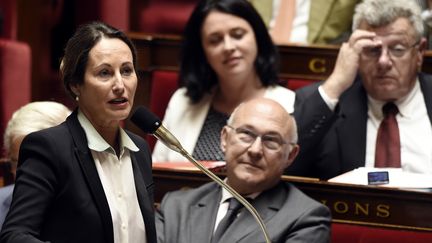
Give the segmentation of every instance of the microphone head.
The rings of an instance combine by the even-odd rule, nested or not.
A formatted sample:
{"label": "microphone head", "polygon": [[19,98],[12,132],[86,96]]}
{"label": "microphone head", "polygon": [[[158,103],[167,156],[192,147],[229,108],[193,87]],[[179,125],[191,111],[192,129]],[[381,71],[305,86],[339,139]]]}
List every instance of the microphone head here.
{"label": "microphone head", "polygon": [[145,132],[148,133],[152,134],[162,125],[161,121],[156,115],[146,108],[142,106],[140,106],[135,110],[133,115],[131,117],[131,121],[137,126]]}

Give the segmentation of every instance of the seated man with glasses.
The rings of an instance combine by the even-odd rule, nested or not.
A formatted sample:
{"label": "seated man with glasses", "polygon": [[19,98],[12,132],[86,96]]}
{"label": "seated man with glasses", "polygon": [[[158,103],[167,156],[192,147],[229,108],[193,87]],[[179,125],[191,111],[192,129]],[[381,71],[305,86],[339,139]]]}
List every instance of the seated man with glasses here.
{"label": "seated man with glasses", "polygon": [[[328,208],[305,195],[289,183],[281,181],[281,176],[297,155],[299,148],[297,144],[297,133],[295,121],[279,103],[270,99],[258,98],[239,105],[231,115],[226,125],[221,132],[221,148],[225,156],[227,167],[226,183],[243,196],[249,199],[252,204],[263,219],[272,242],[329,242],[331,217]],[[259,225],[245,208],[241,207],[234,213],[233,205],[237,201],[226,191],[213,181],[195,189],[167,193],[162,200],[160,211],[156,214],[156,222],[158,242],[177,242],[181,243],[198,242],[208,243],[225,242],[264,242],[264,237]],[[233,215],[232,222],[222,230],[226,215]]]}
{"label": "seated man with glasses", "polygon": [[396,167],[408,172],[432,174],[432,76],[420,72],[427,41],[423,37],[423,26],[420,9],[415,1],[395,0],[365,0],[356,7],[353,19],[353,32],[348,41],[341,46],[333,72],[324,82],[303,88],[296,92],[295,116],[299,126],[299,144],[303,148],[296,160],[286,173],[293,175],[308,176],[328,179],[359,167]]}

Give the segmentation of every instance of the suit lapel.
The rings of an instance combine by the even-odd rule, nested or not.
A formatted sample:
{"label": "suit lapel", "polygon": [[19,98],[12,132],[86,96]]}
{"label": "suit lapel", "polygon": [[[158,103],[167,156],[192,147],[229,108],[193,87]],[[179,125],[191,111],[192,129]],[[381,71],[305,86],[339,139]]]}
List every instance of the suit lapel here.
{"label": "suit lapel", "polygon": [[75,110],[72,115],[68,117],[66,122],[74,141],[75,149],[75,154],[78,160],[91,193],[95,204],[98,209],[103,224],[106,237],[108,243],[112,243],[114,238],[113,233],[113,227],[111,215],[109,207],[104,191],[103,187],[101,182],[93,159],[89,149],[88,149],[86,136],[84,131],[79,123],[77,116],[77,110]]}
{"label": "suit lapel", "polygon": [[342,120],[341,125],[336,127],[336,131],[338,138],[341,153],[339,157],[340,159],[339,163],[342,167],[342,171],[348,171],[358,167],[364,166],[366,150],[366,140],[367,114],[368,110],[367,105],[367,96],[360,79],[357,79],[351,88],[341,97],[340,108],[340,115]]}
{"label": "suit lapel", "polygon": [[147,242],[156,242],[156,237],[155,233],[156,231],[155,226],[155,222],[153,206],[150,204],[154,201],[150,198],[146,187],[153,187],[153,183],[150,185],[143,180],[143,178],[151,178],[151,173],[149,176],[148,173],[152,170],[149,168],[143,168],[143,163],[139,163],[138,161],[145,161],[144,158],[140,158],[143,157],[138,155],[141,153],[131,153],[131,157],[133,169],[136,190],[141,211],[145,224],[146,228]]}
{"label": "suit lapel", "polygon": [[[210,242],[212,236],[218,208],[219,203],[221,199],[221,188],[215,184],[215,187],[197,203],[189,207],[189,212],[190,212],[188,220],[187,219],[188,225],[187,232],[188,238],[187,242]],[[197,224],[194,222],[200,222]]]}
{"label": "suit lapel", "polygon": [[425,74],[421,73],[420,72],[419,77],[420,87],[424,97],[425,103],[427,109],[428,117],[429,115],[429,120],[432,121],[432,78],[428,75],[427,77]]}
{"label": "suit lapel", "polygon": [[311,1],[310,12],[309,11],[308,32],[308,43],[313,43],[322,29],[325,22],[335,1],[336,0],[329,0],[327,1]]}
{"label": "suit lapel", "polygon": [[[260,215],[266,226],[272,223],[272,220],[279,211],[283,205],[286,199],[287,195],[286,191],[282,189],[284,184],[280,183],[278,185],[271,189],[260,194],[252,203],[253,206],[257,211]],[[239,216],[233,223],[224,236],[221,240],[221,242],[237,242],[251,234],[254,233],[258,238],[253,237],[255,242],[265,242],[264,236],[262,232],[261,228],[258,223],[250,212],[245,208]]]}

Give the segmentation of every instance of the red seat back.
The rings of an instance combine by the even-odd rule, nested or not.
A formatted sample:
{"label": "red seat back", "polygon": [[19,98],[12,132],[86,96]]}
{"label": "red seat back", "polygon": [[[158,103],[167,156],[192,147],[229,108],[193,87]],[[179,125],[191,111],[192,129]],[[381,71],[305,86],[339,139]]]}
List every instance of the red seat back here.
{"label": "red seat back", "polygon": [[138,11],[137,15],[138,21],[137,31],[152,33],[177,34],[181,34],[189,17],[198,1],[196,0],[150,0],[147,5],[140,5],[143,7],[135,11]]}
{"label": "red seat back", "polygon": [[1,35],[0,36],[4,38],[11,39],[15,40],[17,37],[17,1],[15,0],[0,0],[0,7],[1,13],[3,16],[2,20],[3,22],[1,27],[2,31]]}
{"label": "red seat back", "polygon": [[[171,97],[178,88],[178,73],[174,71],[165,71],[157,70],[152,72],[150,99],[150,110],[156,114],[160,119],[163,119],[169,101]],[[153,149],[154,145],[156,141],[154,137],[150,136],[149,135],[148,140],[151,149]]]}
{"label": "red seat back", "polygon": [[290,79],[286,81],[285,87],[294,91],[298,89],[311,84],[317,82],[316,80],[294,79]]}
{"label": "red seat back", "polygon": [[332,228],[331,243],[344,243],[348,242],[353,243],[394,243],[403,242],[410,243],[408,242],[417,243],[428,243],[432,242],[432,233],[427,232],[413,231],[380,228],[368,226],[363,226],[346,224],[338,223],[332,223]]}
{"label": "red seat back", "polygon": [[[14,111],[31,101],[31,53],[30,48],[26,43],[5,39],[0,39],[0,118],[1,122],[0,129],[0,134],[3,135],[7,123],[11,117]],[[0,140],[1,147],[3,148],[3,139]]]}
{"label": "red seat back", "polygon": [[84,0],[75,0],[75,8],[76,14],[75,16],[77,24],[81,24],[97,20],[102,21],[110,25],[123,31],[129,31],[130,7],[130,0],[90,0],[92,1]]}

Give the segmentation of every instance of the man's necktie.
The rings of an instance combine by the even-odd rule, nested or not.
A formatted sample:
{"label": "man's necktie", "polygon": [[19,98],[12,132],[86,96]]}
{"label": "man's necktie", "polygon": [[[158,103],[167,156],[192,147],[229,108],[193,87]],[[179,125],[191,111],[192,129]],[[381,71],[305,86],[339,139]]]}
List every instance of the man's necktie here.
{"label": "man's necktie", "polygon": [[275,20],[275,23],[273,27],[270,31],[273,41],[277,44],[286,44],[290,43],[290,39],[293,21],[295,17],[296,7],[296,0],[281,0],[279,9],[278,14]]}
{"label": "man's necktie", "polygon": [[388,103],[383,106],[383,110],[384,118],[379,127],[377,135],[376,147],[375,158],[375,167],[393,167],[400,168],[401,166],[400,138],[398,124],[395,116],[399,113],[398,108],[394,103]]}
{"label": "man's necktie", "polygon": [[231,224],[237,216],[238,212],[242,207],[243,206],[238,200],[234,198],[230,198],[229,201],[230,199],[228,210],[226,214],[217,227],[217,228],[212,238],[212,243],[218,243],[221,238]]}

